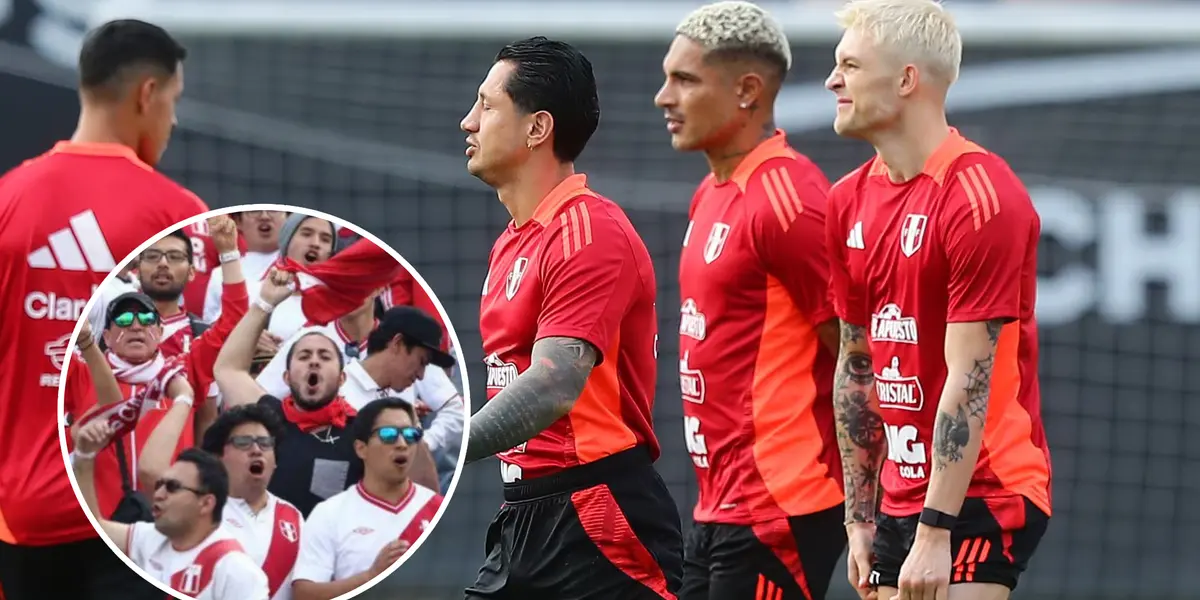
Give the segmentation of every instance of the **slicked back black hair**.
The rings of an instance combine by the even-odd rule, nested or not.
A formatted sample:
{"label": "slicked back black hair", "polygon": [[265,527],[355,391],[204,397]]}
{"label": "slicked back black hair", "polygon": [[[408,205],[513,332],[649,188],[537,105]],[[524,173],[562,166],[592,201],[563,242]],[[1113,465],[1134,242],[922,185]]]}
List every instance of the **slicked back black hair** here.
{"label": "slicked back black hair", "polygon": [[554,124],[553,152],[561,162],[575,162],[598,127],[600,112],[596,83],[591,63],[582,53],[569,44],[539,36],[511,43],[499,51],[495,62],[510,61],[515,68],[504,88],[518,109],[528,114],[546,110],[553,118]]}

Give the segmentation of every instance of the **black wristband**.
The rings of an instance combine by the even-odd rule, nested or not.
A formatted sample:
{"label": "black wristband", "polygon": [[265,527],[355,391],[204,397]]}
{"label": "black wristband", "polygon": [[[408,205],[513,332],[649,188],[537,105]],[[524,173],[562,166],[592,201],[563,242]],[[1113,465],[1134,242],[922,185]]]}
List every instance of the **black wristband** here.
{"label": "black wristband", "polygon": [[932,527],[949,530],[952,530],[958,517],[930,508],[923,508],[919,518],[919,523]]}

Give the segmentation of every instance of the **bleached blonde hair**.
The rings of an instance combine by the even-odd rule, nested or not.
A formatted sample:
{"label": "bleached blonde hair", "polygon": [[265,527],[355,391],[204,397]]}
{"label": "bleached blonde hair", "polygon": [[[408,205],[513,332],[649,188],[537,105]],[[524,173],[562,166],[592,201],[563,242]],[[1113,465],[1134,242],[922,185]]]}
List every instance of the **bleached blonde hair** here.
{"label": "bleached blonde hair", "polygon": [[865,34],[886,53],[899,60],[925,67],[933,75],[950,84],[958,79],[962,54],[962,40],[953,16],[938,2],[933,0],[852,0],[835,14],[842,28]]}
{"label": "bleached blonde hair", "polygon": [[782,27],[777,20],[761,7],[749,2],[738,0],[725,0],[702,6],[685,17],[676,28],[675,32],[695,42],[711,53],[735,55],[742,54],[759,57],[769,61],[779,63],[785,73],[790,69],[792,62],[791,49]]}

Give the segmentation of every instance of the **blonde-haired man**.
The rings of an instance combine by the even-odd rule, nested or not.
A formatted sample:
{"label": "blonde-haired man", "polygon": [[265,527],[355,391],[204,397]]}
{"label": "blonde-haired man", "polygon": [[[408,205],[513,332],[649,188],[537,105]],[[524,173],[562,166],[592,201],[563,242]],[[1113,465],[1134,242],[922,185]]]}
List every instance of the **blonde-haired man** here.
{"label": "blonde-haired man", "polygon": [[[863,598],[980,600],[1007,599],[1044,534],[1050,515],[1050,460],[1040,413],[1037,328],[1034,316],[1039,218],[1023,185],[1003,159],[968,140],[946,124],[945,96],[958,75],[963,43],[952,18],[939,4],[926,0],[856,0],[837,13],[844,32],[827,86],[837,97],[836,133],[872,143],[877,155],[836,184],[830,194],[826,242],[830,252],[832,296],[843,327],[834,398],[845,478],[850,580]],[[877,511],[877,485],[882,485],[882,502]]]}
{"label": "blonde-haired man", "polygon": [[823,239],[828,180],[809,159],[792,149],[772,118],[776,96],[791,64],[791,51],[781,26],[769,13],[749,2],[727,1],[701,6],[683,19],[663,63],[665,81],[654,100],[663,111],[675,150],[704,152],[710,171],[693,196],[680,261],[680,373],[687,448],[694,465],[699,491],[692,530],[687,537],[681,600],[710,600],[757,597],[772,600],[819,600],[824,598],[835,567],[845,547],[840,466],[831,403],[838,328],[828,297],[828,261]]}

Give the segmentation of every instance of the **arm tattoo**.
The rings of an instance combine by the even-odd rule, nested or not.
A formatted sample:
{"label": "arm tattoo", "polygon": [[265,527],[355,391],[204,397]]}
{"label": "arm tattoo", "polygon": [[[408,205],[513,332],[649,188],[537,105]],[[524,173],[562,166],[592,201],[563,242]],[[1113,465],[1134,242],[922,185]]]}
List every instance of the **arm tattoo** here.
{"label": "arm tattoo", "polygon": [[574,338],[553,337],[540,340],[534,345],[530,367],[513,382],[471,417],[466,462],[472,462],[513,448],[536,436],[570,411],[583,389],[597,358],[597,352],[591,344]]}
{"label": "arm tattoo", "polygon": [[841,327],[842,351],[835,374],[834,403],[838,443],[843,465],[846,502],[846,518],[848,522],[874,522],[878,503],[878,478],[885,447],[883,420],[870,400],[874,379],[871,357],[860,348],[866,338],[864,328],[844,323]]}
{"label": "arm tattoo", "polygon": [[994,366],[995,352],[1003,322],[998,319],[986,322],[987,333],[990,344],[989,350],[984,358],[976,358],[970,371],[965,374],[964,382],[965,402],[957,406],[953,415],[939,409],[935,424],[934,439],[934,468],[939,471],[963,459],[963,450],[969,442],[971,433],[970,421],[975,419],[981,429],[985,424],[989,401],[991,379]]}

